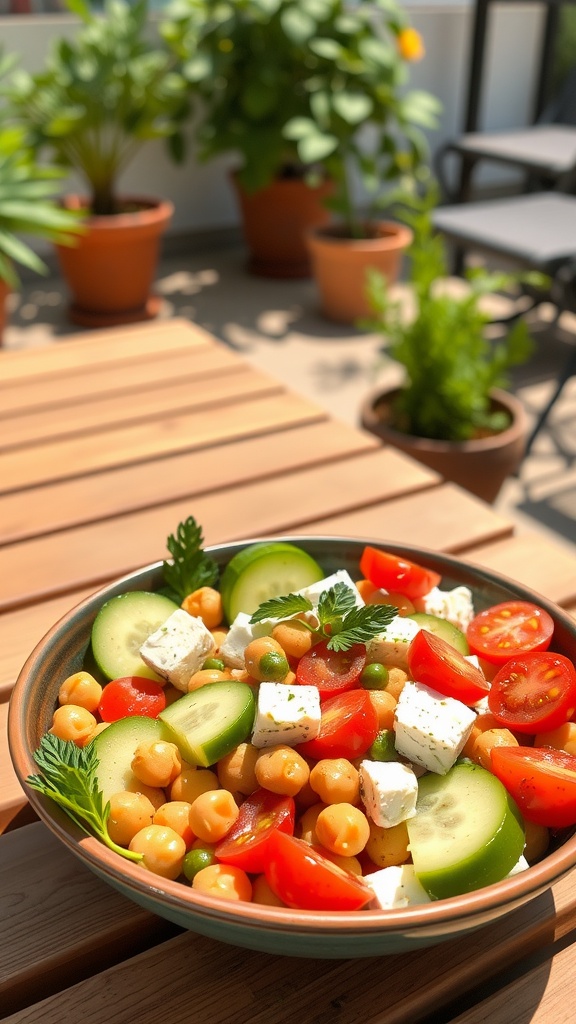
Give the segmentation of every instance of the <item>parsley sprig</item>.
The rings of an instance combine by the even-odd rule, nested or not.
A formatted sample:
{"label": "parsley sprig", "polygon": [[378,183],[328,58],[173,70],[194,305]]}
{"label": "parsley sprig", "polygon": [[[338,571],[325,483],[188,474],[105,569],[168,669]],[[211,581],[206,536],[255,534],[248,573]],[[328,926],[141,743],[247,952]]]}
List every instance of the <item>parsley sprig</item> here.
{"label": "parsley sprig", "polygon": [[97,776],[98,758],[92,743],[80,749],[73,741],[65,741],[47,732],[43,737],[39,747],[34,754],[34,759],[42,774],[29,776],[27,780],[28,785],[51,799],[62,808],[77,825],[88,834],[93,833],[112,850],[133,861],[142,861],[142,854],[130,851],[112,841],[108,832],[107,823],[109,812],[109,803],[104,804],[103,794],[98,787]]}
{"label": "parsley sprig", "polygon": [[251,618],[251,623],[257,623],[267,619],[288,619],[307,611],[314,611],[319,625],[302,620],[304,625],[311,631],[327,641],[327,648],[334,651],[345,651],[357,643],[365,643],[381,633],[397,614],[396,607],[385,605],[371,605],[357,607],[353,590],[343,582],[339,582],[320,595],[318,605],[315,609],[311,601],[303,595],[291,594],[271,599],[261,604]]}
{"label": "parsley sprig", "polygon": [[197,523],[192,515],[178,525],[175,535],[171,533],[167,539],[167,546],[173,561],[164,560],[162,568],[165,581],[180,601],[197,589],[203,586],[213,586],[218,578],[218,564],[203,551],[203,536],[201,527]]}

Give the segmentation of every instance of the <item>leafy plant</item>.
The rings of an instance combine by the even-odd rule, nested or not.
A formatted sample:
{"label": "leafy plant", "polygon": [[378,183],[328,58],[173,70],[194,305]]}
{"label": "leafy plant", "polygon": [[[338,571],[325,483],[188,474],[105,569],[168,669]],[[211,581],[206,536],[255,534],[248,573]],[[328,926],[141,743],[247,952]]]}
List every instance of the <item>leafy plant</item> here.
{"label": "leafy plant", "polygon": [[490,294],[508,289],[522,279],[541,286],[542,275],[517,276],[478,268],[469,274],[469,287],[455,294],[441,279],[449,276],[446,245],[442,236],[434,231],[431,214],[438,200],[437,186],[432,183],[423,196],[417,197],[400,214],[413,230],[413,240],[408,254],[411,258],[410,282],[413,287],[415,310],[412,316],[407,316],[404,304],[393,296],[384,278],[375,272],[370,273],[368,286],[370,302],[376,317],[368,326],[381,332],[384,338],[382,354],[405,367],[405,380],[396,396],[391,426],[407,434],[441,440],[460,441],[500,430],[507,426],[506,413],[491,410],[490,393],[493,387],[507,387],[509,368],[527,361],[534,347],[525,322],[518,319],[501,340],[489,339],[486,328],[491,318],[481,300]]}
{"label": "leafy plant", "polygon": [[91,189],[90,210],[96,216],[118,212],[117,179],[144,145],[154,139],[168,139],[172,156],[180,160],[184,154],[180,126],[188,111],[184,82],[174,67],[175,61],[161,41],[156,45],[147,38],[147,0],[105,0],[103,13],[95,13],[85,0],[66,0],[68,9],[82,20],[82,24],[72,40],[60,39],[53,48],[42,71],[32,74],[20,70],[13,77],[6,93],[12,110],[28,131],[31,144],[36,151],[50,149],[57,162],[78,172]]}
{"label": "leafy plant", "polygon": [[355,210],[352,182],[358,176],[375,206],[393,181],[414,171],[428,153],[423,129],[434,127],[439,106],[430,93],[406,90],[409,62],[422,54],[421,38],[407,23],[405,11],[395,0],[358,0],[353,4],[335,0],[175,0],[161,31],[181,62],[181,70],[198,102],[197,136],[202,159],[230,152],[240,155],[239,181],[249,191],[259,190],[283,174],[329,175],[337,189],[330,204],[345,222],[348,235],[363,234],[362,219]]}
{"label": "leafy plant", "polygon": [[[30,245],[21,238],[22,234],[63,244],[73,244],[75,235],[83,229],[78,215],[62,209],[57,200],[59,184],[64,172],[57,168],[38,165],[32,150],[26,143],[24,130],[21,126],[11,125],[4,120],[0,121],[0,279],[14,289],[21,283],[15,265],[20,265],[40,274],[48,274],[48,267]],[[9,58],[0,56],[0,77],[14,64]]]}

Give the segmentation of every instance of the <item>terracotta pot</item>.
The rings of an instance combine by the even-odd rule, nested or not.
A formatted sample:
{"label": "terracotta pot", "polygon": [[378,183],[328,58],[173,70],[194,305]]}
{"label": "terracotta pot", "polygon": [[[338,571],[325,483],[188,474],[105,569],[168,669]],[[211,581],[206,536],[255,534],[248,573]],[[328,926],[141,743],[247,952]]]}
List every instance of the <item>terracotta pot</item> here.
{"label": "terracotta pot", "polygon": [[510,426],[502,432],[491,436],[460,442],[449,442],[416,437],[398,431],[389,426],[390,404],[398,390],[384,391],[380,389],[368,394],[361,407],[361,426],[385,442],[399,449],[430,468],[437,471],[446,479],[455,483],[489,503],[495,501],[505,480],[517,470],[524,455],[527,432],[527,417],[522,403],[512,395],[499,389],[494,389],[492,393],[492,409],[508,412],[511,418]]}
{"label": "terracotta pot", "polygon": [[[75,247],[57,246],[60,267],[72,294],[69,316],[73,322],[85,326],[102,327],[151,319],[159,313],[160,301],[151,291],[159,255],[160,238],[170,223],[173,212],[173,203],[137,197],[123,199],[126,211],[116,215],[91,217],[87,221],[88,230]],[[76,196],[66,197],[66,205],[70,208],[80,208],[86,201]]]}
{"label": "terracotta pot", "polygon": [[413,238],[410,228],[398,223],[383,221],[370,225],[372,237],[357,239],[345,235],[341,226],[310,230],[307,239],[312,261],[313,272],[320,295],[322,312],[330,319],[342,323],[352,324],[362,318],[370,316],[371,312],[366,295],[366,274],[369,267],[376,269],[392,284],[399,278],[404,253]]}
{"label": "terracotta pot", "polygon": [[4,280],[0,279],[0,347],[2,344],[4,329],[7,323],[8,316],[7,311],[7,300],[10,293],[10,289],[8,285]]}
{"label": "terracotta pot", "polygon": [[306,241],[306,233],[310,228],[329,224],[330,214],[323,201],[334,191],[331,182],[325,182],[316,187],[311,187],[301,178],[279,178],[265,188],[250,194],[245,191],[233,173],[232,180],[240,208],[244,236],[249,252],[248,266],[251,273],[260,276],[279,278],[308,278],[311,273],[310,257]]}

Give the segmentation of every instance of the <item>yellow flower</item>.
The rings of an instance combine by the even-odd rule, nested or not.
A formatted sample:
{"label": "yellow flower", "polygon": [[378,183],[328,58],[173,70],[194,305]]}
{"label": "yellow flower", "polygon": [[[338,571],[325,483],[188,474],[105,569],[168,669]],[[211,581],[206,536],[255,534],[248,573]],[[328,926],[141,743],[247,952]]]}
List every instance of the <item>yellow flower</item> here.
{"label": "yellow flower", "polygon": [[420,34],[415,28],[408,27],[401,30],[398,36],[397,42],[399,51],[403,59],[410,62],[415,62],[420,60],[424,57],[425,53],[424,43]]}

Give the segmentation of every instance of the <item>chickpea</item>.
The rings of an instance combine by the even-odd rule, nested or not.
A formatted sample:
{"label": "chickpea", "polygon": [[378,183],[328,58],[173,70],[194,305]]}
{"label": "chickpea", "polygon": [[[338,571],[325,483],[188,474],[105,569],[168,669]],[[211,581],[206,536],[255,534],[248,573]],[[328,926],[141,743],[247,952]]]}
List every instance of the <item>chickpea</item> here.
{"label": "chickpea", "polygon": [[105,722],[101,722],[96,725],[93,731],[88,738],[86,742],[91,742],[102,732],[107,728],[108,728],[111,723]]}
{"label": "chickpea", "polygon": [[273,891],[264,875],[258,875],[252,882],[252,902],[264,905],[282,907],[287,906]]}
{"label": "chickpea", "polygon": [[92,675],[84,671],[80,671],[67,677],[59,687],[58,700],[60,705],[75,705],[83,708],[94,713],[98,708],[102,694],[102,687]]}
{"label": "chickpea", "polygon": [[396,698],[387,690],[370,690],[369,693],[370,700],[376,711],[378,720],[378,727],[379,731],[386,729],[393,729],[394,725],[394,715],[397,703]]}
{"label": "chickpea", "polygon": [[345,757],[337,759],[324,759],[317,762],[310,772],[310,785],[325,804],[332,804],[344,802],[358,804],[360,797],[359,771]]}
{"label": "chickpea", "polygon": [[131,763],[132,770],[137,778],[146,785],[163,788],[171,784],[181,772],[181,758],[177,746],[173,743],[165,741],[144,742],[138,745]]}
{"label": "chickpea", "polygon": [[259,681],[284,681],[289,671],[289,665],[284,651],[278,642],[271,637],[265,636],[251,641],[245,649],[244,654],[246,671],[254,678]]}
{"label": "chickpea", "polygon": [[297,827],[297,831],[300,838],[311,844],[315,844],[319,842],[316,832],[316,824],[319,814],[328,806],[321,802],[318,802],[307,809],[302,815]]}
{"label": "chickpea", "polygon": [[218,652],[228,633],[228,629],[224,627],[219,628],[211,630],[214,642],[216,656],[218,656]]}
{"label": "chickpea", "polygon": [[478,714],[474,722],[470,733],[462,750],[462,756],[473,759],[472,754],[474,746],[477,740],[482,733],[490,729],[495,729],[500,728],[500,724],[496,719],[492,713],[488,712]]}
{"label": "chickpea", "polygon": [[151,824],[146,826],[134,835],[129,845],[131,851],[143,854],[142,865],[155,874],[168,879],[175,880],[181,874],[186,848],[183,838],[175,832],[172,828],[156,824]]}
{"label": "chickpea", "polygon": [[127,791],[121,791],[110,796],[110,810],[107,825],[110,838],[116,843],[122,846],[128,846],[134,835],[147,825],[152,823],[155,810],[151,801],[144,794]]}
{"label": "chickpea", "polygon": [[357,876],[362,876],[363,872],[361,863],[356,856],[341,855],[336,854],[324,847],[321,854],[341,869]]}
{"label": "chickpea", "polygon": [[65,704],[56,709],[53,715],[52,725],[48,732],[65,741],[71,740],[81,747],[89,741],[98,723],[93,714],[83,707],[71,704]]}
{"label": "chickpea", "polygon": [[525,835],[525,842],[524,855],[529,864],[533,864],[543,857],[547,850],[549,843],[550,836],[548,828],[544,826],[536,824],[524,819]]}
{"label": "chickpea", "polygon": [[496,729],[489,729],[482,733],[477,739],[474,745],[470,756],[472,760],[488,770],[491,770],[491,750],[497,746],[518,746],[518,742],[511,732],[507,729],[498,728]]}
{"label": "chickpea", "polygon": [[409,842],[407,826],[404,821],[387,829],[377,825],[371,821],[369,838],[366,845],[366,852],[374,864],[381,868],[394,865],[400,865],[407,862],[409,858]]}
{"label": "chickpea", "polygon": [[187,685],[188,693],[196,690],[207,684],[232,678],[231,673],[227,670],[222,670],[210,668],[203,668],[192,674]]}
{"label": "chickpea", "polygon": [[187,851],[189,850],[196,837],[190,827],[189,820],[190,809],[192,805],[185,801],[170,801],[161,805],[155,812],[153,818],[153,823],[156,824],[170,827],[181,836],[185,843]]}
{"label": "chickpea", "polygon": [[182,608],[193,616],[201,618],[205,626],[210,630],[214,630],[222,623],[223,615],[222,599],[220,593],[211,587],[205,586],[196,590],[187,596],[182,603]]}
{"label": "chickpea", "polygon": [[573,755],[576,755],[576,722],[567,722],[553,730],[541,733],[535,736],[534,745],[538,747],[545,746],[552,747],[559,750],[563,750]]}
{"label": "chickpea", "polygon": [[295,802],[298,814],[302,814],[307,808],[309,808],[318,802],[318,795],[311,786],[309,778],[307,783],[301,788],[295,796]]}
{"label": "chickpea", "polygon": [[293,619],[288,621],[279,623],[272,631],[271,637],[276,640],[288,658],[299,659],[311,649],[314,637],[310,629],[301,621],[297,619]]}
{"label": "chickpea", "polygon": [[245,795],[249,795],[255,791],[259,785],[255,772],[256,763],[261,751],[248,742],[243,742],[217,763],[216,770],[219,783],[222,788]]}
{"label": "chickpea", "polygon": [[196,873],[192,882],[192,887],[196,890],[205,894],[232,900],[249,902],[252,898],[252,886],[247,874],[242,870],[234,866],[218,863],[204,868]]}
{"label": "chickpea", "polygon": [[370,835],[370,826],[366,815],[358,808],[346,802],[326,806],[318,816],[316,823],[316,834],[319,842],[331,852],[343,856],[357,856],[365,847]]}
{"label": "chickpea", "polygon": [[189,823],[192,830],[198,838],[207,842],[215,843],[222,839],[229,831],[238,817],[239,809],[232,794],[224,789],[214,789],[201,794],[192,802],[189,817]]}
{"label": "chickpea", "polygon": [[156,787],[149,786],[143,783],[131,773],[124,780],[126,792],[140,793],[148,798],[156,811],[165,801],[166,797],[164,790]]}
{"label": "chickpea", "polygon": [[220,788],[217,776],[213,771],[206,769],[197,769],[191,766],[186,766],[170,785],[169,795],[171,800],[184,800],[191,803],[202,793]]}
{"label": "chickpea", "polygon": [[388,679],[386,687],[386,691],[398,700],[400,694],[408,678],[408,673],[403,669],[397,666],[388,666]]}
{"label": "chickpea", "polygon": [[255,774],[259,785],[274,793],[293,796],[308,782],[310,773],[309,767],[305,759],[292,748],[284,745],[279,745],[264,750],[260,753],[255,766]]}

